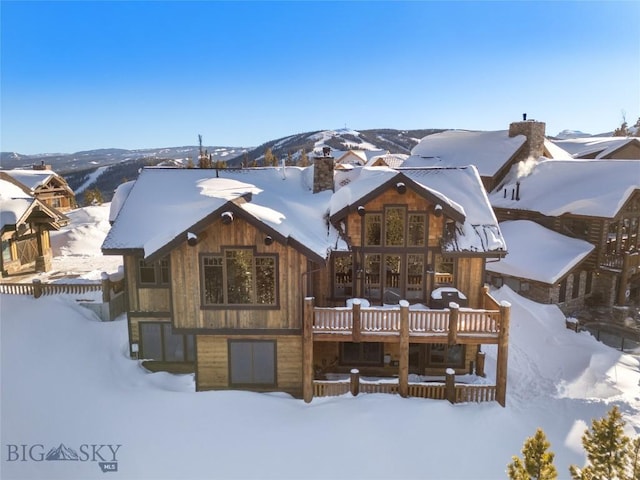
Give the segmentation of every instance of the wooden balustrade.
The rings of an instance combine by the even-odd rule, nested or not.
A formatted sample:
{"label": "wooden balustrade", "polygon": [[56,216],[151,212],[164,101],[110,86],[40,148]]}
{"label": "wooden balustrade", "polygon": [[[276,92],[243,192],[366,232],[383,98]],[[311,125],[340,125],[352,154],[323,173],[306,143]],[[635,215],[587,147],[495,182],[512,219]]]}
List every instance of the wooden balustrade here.
{"label": "wooden balustrade", "polygon": [[453,282],[453,274],[449,273],[444,273],[436,272],[434,275],[434,280],[436,284],[452,284]]}
{"label": "wooden balustrade", "polygon": [[51,295],[70,294],[74,295],[100,291],[102,290],[102,283],[58,283],[46,284],[35,282],[33,283],[0,283],[0,293],[12,295],[29,295],[37,298],[41,296]]}
{"label": "wooden balustrade", "polygon": [[[455,403],[472,403],[491,402],[496,400],[496,385],[479,385],[455,384]],[[447,400],[447,392],[445,383],[435,382],[431,383],[408,383],[408,397],[438,400]],[[334,381],[314,380],[313,385],[313,397],[327,397],[344,395],[354,390],[350,380],[338,380]],[[378,393],[389,394],[399,394],[399,386],[398,382],[378,382],[364,381],[356,377],[359,384],[356,390],[359,394],[374,394]]]}
{"label": "wooden balustrade", "polygon": [[[468,309],[458,309],[457,313],[449,309],[439,310],[409,310],[409,335],[443,334],[455,328],[457,335],[484,335],[497,336],[499,332],[501,315],[500,310]],[[359,329],[357,333],[361,334],[374,333],[399,334],[400,330],[401,308],[372,308],[359,308]],[[320,333],[357,334],[353,331],[358,325],[354,325],[354,309],[342,307],[335,308],[321,307],[314,307],[313,332]],[[455,325],[451,323],[457,314],[457,319]]]}

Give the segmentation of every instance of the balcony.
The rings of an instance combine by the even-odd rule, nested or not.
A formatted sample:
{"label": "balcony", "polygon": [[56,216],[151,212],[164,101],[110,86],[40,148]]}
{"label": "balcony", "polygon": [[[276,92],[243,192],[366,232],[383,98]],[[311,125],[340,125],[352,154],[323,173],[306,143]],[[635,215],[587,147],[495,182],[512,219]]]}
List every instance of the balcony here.
{"label": "balcony", "polygon": [[495,386],[485,386],[480,390],[462,387],[453,388],[447,398],[470,398],[477,394],[484,399],[497,401],[504,406],[506,394],[506,372],[508,353],[508,334],[510,318],[510,305],[506,302],[499,304],[488,292],[488,287],[483,287],[482,308],[478,309],[462,308],[452,302],[447,309],[434,310],[421,306],[411,306],[403,299],[398,307],[371,307],[363,308],[359,302],[353,302],[351,307],[315,307],[313,298],[306,298],[304,305],[303,344],[303,397],[308,402],[316,395],[333,395],[345,393],[347,386],[315,380],[313,369],[313,358],[314,342],[394,342],[399,344],[399,354],[398,377],[396,383],[364,386],[362,391],[398,393],[402,396],[419,396],[425,398],[442,398],[441,388],[430,388],[408,382],[409,360],[409,343],[494,344],[498,345]]}

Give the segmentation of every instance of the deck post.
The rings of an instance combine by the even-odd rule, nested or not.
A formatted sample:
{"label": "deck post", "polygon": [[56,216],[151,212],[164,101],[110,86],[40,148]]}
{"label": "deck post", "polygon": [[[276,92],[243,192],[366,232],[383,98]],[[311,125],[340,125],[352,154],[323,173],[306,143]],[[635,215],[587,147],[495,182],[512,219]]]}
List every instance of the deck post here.
{"label": "deck post", "polygon": [[314,297],[308,297],[304,299],[303,326],[303,400],[307,403],[311,402],[313,395],[313,381],[314,377],[313,366],[313,331],[314,305]]}
{"label": "deck post", "polygon": [[353,342],[358,343],[361,339],[361,306],[360,301],[361,300],[357,299],[353,301],[352,308],[352,336]]}
{"label": "deck post", "polygon": [[42,290],[42,283],[40,279],[33,279],[33,294],[36,299],[42,296],[43,291]]}
{"label": "deck post", "polygon": [[446,398],[450,403],[454,404],[456,403],[455,380],[455,372],[452,368],[447,368],[445,374],[445,384]]}
{"label": "deck post", "polygon": [[454,302],[450,302],[449,306],[450,310],[449,321],[448,344],[451,346],[457,344],[458,317],[459,319],[459,305]]}
{"label": "deck post", "polygon": [[487,298],[489,295],[490,288],[488,284],[484,284],[482,288],[482,309],[486,310],[488,309],[487,302]]}
{"label": "deck post", "polygon": [[102,302],[104,303],[108,303],[110,302],[111,292],[111,283],[109,277],[109,276],[106,272],[102,272],[101,276],[102,288]]}
{"label": "deck post", "polygon": [[630,266],[630,252],[623,252],[623,257],[622,266],[619,284],[616,301],[616,305],[624,305],[628,303],[628,300],[626,296],[626,291],[628,288],[628,281]]}
{"label": "deck post", "polygon": [[501,318],[497,354],[496,379],[496,399],[501,406],[505,407],[506,403],[507,369],[510,314],[511,306],[509,302],[503,301],[500,306],[500,314]]}
{"label": "deck post", "polygon": [[408,397],[408,383],[409,361],[409,303],[405,300],[400,300],[400,334],[399,357],[399,394],[403,397]]}
{"label": "deck post", "polygon": [[485,377],[485,360],[486,356],[485,352],[481,351],[478,351],[476,355],[476,375],[483,377]]}
{"label": "deck post", "polygon": [[359,370],[354,368],[350,372],[350,391],[353,396],[357,396],[359,393],[360,379],[360,375]]}

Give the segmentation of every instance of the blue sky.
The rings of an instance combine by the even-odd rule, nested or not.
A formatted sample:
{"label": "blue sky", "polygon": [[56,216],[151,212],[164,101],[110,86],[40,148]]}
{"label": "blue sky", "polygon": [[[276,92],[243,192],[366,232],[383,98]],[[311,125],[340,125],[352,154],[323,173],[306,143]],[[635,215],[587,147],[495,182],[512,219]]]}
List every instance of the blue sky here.
{"label": "blue sky", "polygon": [[252,146],[302,131],[343,128],[448,128],[501,130],[527,112],[529,117],[546,122],[549,136],[570,128],[595,134],[610,131],[621,123],[623,112],[631,125],[640,115],[640,2],[364,2],[267,2],[131,2],[14,2],[0,1],[1,34],[1,125],[0,150],[23,153],[70,152],[98,148],[137,148],[194,145],[200,133],[207,145]]}

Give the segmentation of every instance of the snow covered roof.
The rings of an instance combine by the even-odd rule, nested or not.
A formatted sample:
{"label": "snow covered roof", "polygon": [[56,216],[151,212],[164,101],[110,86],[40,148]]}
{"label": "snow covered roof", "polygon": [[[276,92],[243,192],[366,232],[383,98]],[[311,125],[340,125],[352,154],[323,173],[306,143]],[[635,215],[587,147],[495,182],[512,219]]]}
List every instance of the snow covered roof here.
{"label": "snow covered roof", "polygon": [[571,159],[573,158],[571,154],[554,143],[545,137],[544,142],[544,148],[552,159]]}
{"label": "snow covered roof", "polygon": [[24,185],[32,191],[45,184],[53,177],[57,176],[53,171],[49,170],[16,169],[12,170],[5,170],[3,171]]}
{"label": "snow covered roof", "polygon": [[114,223],[102,246],[103,250],[141,250],[147,258],[171,242],[186,240],[187,233],[202,229],[223,212],[229,210],[258,222],[263,228],[284,241],[291,241],[310,255],[320,259],[326,259],[331,248],[338,248],[338,232],[328,225],[325,216],[332,191],[311,194],[312,169],[296,167],[234,170],[230,169],[214,170],[144,168],[117,214]]}
{"label": "snow covered roof", "polygon": [[411,155],[404,163],[404,167],[438,166],[443,167],[454,167],[474,164],[482,176],[494,176],[514,155],[526,141],[526,136],[522,135],[510,137],[507,130],[497,131],[480,131],[451,130],[426,136],[412,149]]}
{"label": "snow covered roof", "polygon": [[31,213],[36,210],[50,219],[50,226],[54,228],[59,228],[61,221],[65,221],[66,217],[56,210],[46,206],[45,204],[39,201],[28,192],[25,187],[10,176],[5,176],[5,172],[0,172],[0,232],[7,226],[13,227],[31,220]]}
{"label": "snow covered roof", "polygon": [[637,138],[623,137],[587,137],[583,138],[575,138],[560,140],[554,140],[553,143],[569,153],[575,158],[583,158],[587,156],[592,156],[597,153],[596,158],[604,158],[609,154],[630,142],[639,141]]}
{"label": "snow covered roof", "polygon": [[30,195],[17,185],[7,180],[0,178],[0,230],[4,229],[5,226],[18,224],[35,202],[35,198]]}
{"label": "snow covered roof", "polygon": [[512,199],[511,191],[516,190],[515,180],[489,195],[491,203],[494,207],[511,209],[536,211],[549,216],[560,216],[566,213],[607,218],[613,218],[619,211],[635,190],[640,189],[640,160],[545,160],[538,163],[528,175],[520,177],[519,200]]}
{"label": "snow covered roof", "polygon": [[357,208],[358,203],[371,196],[381,189],[398,182],[411,182],[410,186],[442,206],[445,214],[457,222],[457,235],[442,247],[449,252],[465,252],[504,253],[506,246],[477,170],[474,166],[456,168],[409,168],[393,169],[385,167],[366,167],[337,173],[336,184],[343,185],[332,197],[329,211],[332,219],[338,218],[349,208]]}
{"label": "snow covered roof", "polygon": [[334,192],[328,191],[312,194],[313,167],[279,167],[235,170],[229,169],[214,170],[145,168],[133,185],[125,185],[115,193],[116,204],[110,215],[115,221],[102,246],[104,252],[140,251],[146,258],[166,251],[167,247],[185,241],[189,232],[197,233],[226,211],[243,216],[282,242],[291,244],[316,260],[325,260],[332,250],[347,250],[348,246],[328,220],[327,214],[334,216],[344,213],[360,199],[393,181],[404,181],[442,206],[445,214],[458,222],[457,235],[444,248],[451,252],[504,253],[505,245],[476,169],[472,166],[456,169],[414,169],[398,171],[384,167],[363,167],[335,173],[347,177],[346,185]]}
{"label": "snow covered roof", "polygon": [[500,222],[501,231],[509,246],[508,255],[496,262],[487,262],[486,267],[487,271],[496,273],[550,284],[554,284],[568,273],[590,254],[595,247],[586,241],[565,236],[548,229],[534,222],[525,220]]}

